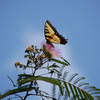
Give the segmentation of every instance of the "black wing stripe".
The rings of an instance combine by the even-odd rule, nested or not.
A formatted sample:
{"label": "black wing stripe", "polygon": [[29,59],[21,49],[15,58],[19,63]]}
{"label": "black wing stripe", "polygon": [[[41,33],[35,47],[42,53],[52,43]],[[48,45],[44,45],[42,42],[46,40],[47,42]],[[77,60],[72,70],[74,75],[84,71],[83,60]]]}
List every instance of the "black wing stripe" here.
{"label": "black wing stripe", "polygon": [[46,36],[44,37],[52,39],[52,37],[50,36]]}
{"label": "black wing stripe", "polygon": [[44,30],[49,32],[48,29],[46,29]]}

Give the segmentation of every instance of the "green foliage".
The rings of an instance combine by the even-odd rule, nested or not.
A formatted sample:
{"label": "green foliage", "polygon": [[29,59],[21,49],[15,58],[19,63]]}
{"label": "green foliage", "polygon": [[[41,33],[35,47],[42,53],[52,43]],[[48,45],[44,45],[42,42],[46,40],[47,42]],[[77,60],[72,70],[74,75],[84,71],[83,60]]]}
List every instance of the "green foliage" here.
{"label": "green foliage", "polygon": [[26,86],[19,87],[8,91],[2,95],[0,95],[0,99],[4,98],[10,95],[23,92],[30,91],[34,89],[34,87],[29,87],[28,85],[24,85]]}
{"label": "green foliage", "polygon": [[52,58],[51,60],[57,63],[67,66],[71,65],[70,64],[67,60],[66,62],[64,58],[63,60],[65,61],[61,61],[57,59]]}
{"label": "green foliage", "polygon": [[[21,80],[18,80],[18,84],[20,86],[24,84],[29,82],[36,81],[36,80],[41,80],[41,81],[44,81],[49,83],[54,84],[59,86],[60,92],[61,92],[61,94],[63,95],[63,92],[62,92],[62,86],[60,80],[57,79],[55,78],[50,78],[50,77],[42,77],[42,76],[30,76],[31,77],[23,78]],[[27,76],[27,75],[23,75],[23,76]],[[21,77],[22,77],[22,74]],[[20,76],[20,75],[19,75]]]}
{"label": "green foliage", "polygon": [[[85,82],[84,83],[85,77],[78,77],[78,73],[73,74],[69,79],[67,79],[68,73],[64,68],[69,66],[70,64],[69,62],[62,57],[59,59],[52,58],[52,56],[50,56],[48,50],[47,52],[46,48],[39,49],[35,46],[29,46],[25,51],[27,54],[23,57],[27,58],[27,62],[25,65],[18,62],[15,63],[15,67],[20,68],[25,70],[27,69],[31,69],[31,73],[29,74],[26,73],[18,74],[17,84],[16,85],[10,77],[8,77],[9,79],[13,84],[14,85],[14,89],[8,91],[0,95],[0,99],[2,99],[11,95],[17,96],[18,97],[22,100],[26,100],[28,96],[35,96],[33,95],[39,96],[43,99],[42,100],[48,99],[57,100],[66,100],[66,98],[76,100],[91,100],[95,99],[99,100],[100,96],[97,96],[100,94],[100,90],[93,86],[89,86],[89,83]],[[48,83],[53,85],[52,93],[53,93],[51,97],[50,94],[44,91],[41,91],[41,87],[38,85],[39,81],[44,81],[42,82]],[[24,92],[25,94],[26,95],[22,96],[19,94],[21,93]],[[59,95],[57,95],[57,88],[59,91]],[[41,73],[37,73],[38,70],[41,70]],[[44,71],[42,70],[46,70],[46,72]]]}

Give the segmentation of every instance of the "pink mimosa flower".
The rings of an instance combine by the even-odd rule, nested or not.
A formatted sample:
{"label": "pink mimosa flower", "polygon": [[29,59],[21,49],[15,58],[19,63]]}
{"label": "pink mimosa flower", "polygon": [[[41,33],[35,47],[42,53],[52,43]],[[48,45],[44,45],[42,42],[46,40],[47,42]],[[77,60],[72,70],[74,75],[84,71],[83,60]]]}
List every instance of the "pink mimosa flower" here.
{"label": "pink mimosa flower", "polygon": [[61,54],[59,50],[51,45],[44,42],[41,43],[42,47],[45,46],[46,50],[53,56],[51,57],[61,57]]}

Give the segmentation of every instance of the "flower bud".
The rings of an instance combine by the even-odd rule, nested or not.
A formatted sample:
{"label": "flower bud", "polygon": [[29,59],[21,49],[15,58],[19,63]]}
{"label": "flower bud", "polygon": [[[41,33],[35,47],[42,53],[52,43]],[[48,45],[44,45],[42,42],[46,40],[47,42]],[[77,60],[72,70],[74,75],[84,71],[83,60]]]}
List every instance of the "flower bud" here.
{"label": "flower bud", "polygon": [[32,45],[30,46],[28,46],[25,51],[25,52],[29,52],[28,53],[33,51],[34,50],[34,46]]}

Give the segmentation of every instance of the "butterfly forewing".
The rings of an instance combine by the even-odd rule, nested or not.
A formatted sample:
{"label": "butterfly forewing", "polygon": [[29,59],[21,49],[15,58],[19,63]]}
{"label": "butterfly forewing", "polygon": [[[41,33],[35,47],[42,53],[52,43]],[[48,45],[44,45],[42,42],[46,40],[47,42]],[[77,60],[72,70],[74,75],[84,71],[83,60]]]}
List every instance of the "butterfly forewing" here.
{"label": "butterfly forewing", "polygon": [[64,37],[60,35],[57,31],[53,25],[52,27],[52,24],[48,21],[46,21],[44,30],[46,41],[47,39],[47,43],[53,43],[62,44],[66,44],[67,42],[66,38],[65,40]]}

